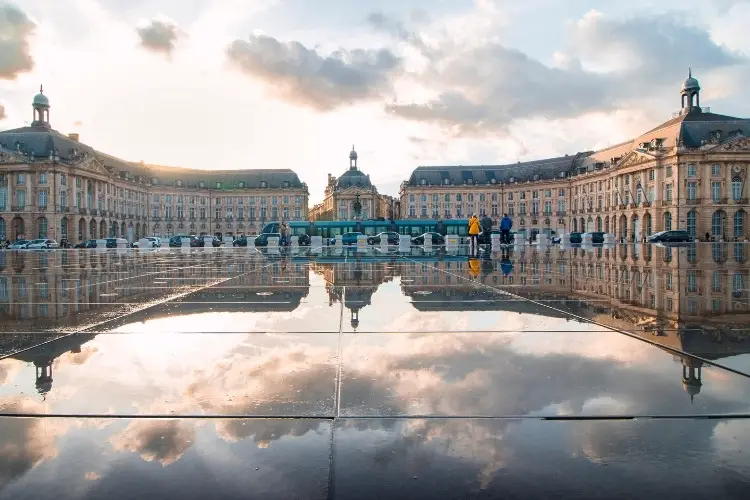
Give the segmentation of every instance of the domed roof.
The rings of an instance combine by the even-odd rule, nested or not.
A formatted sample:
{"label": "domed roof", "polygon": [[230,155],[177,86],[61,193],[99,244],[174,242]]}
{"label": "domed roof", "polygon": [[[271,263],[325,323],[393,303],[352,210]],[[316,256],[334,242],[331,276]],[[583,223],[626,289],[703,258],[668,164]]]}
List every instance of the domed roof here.
{"label": "domed roof", "polygon": [[43,94],[43,89],[40,85],[40,93],[35,96],[33,100],[33,106],[49,107],[49,101],[47,97]]}
{"label": "domed roof", "polygon": [[358,156],[357,153],[354,148],[354,144],[350,153],[349,158],[352,160],[356,160]]}
{"label": "domed roof", "polygon": [[692,73],[690,69],[689,76],[683,83],[681,91],[694,90],[700,90],[700,86],[698,80],[692,77]]}
{"label": "domed roof", "polygon": [[353,187],[371,188],[372,184],[368,176],[358,170],[352,169],[344,173],[337,179],[336,186],[342,189]]}

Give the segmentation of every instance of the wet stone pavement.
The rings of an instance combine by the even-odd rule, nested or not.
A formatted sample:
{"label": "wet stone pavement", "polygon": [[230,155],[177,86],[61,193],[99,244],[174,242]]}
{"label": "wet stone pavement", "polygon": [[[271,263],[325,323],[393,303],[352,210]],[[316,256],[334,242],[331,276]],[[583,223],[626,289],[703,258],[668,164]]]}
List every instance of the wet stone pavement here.
{"label": "wet stone pavement", "polygon": [[679,247],[620,245],[609,248],[522,248],[467,256],[464,249],[450,253],[412,248],[409,253],[352,250],[271,254],[253,249],[4,251],[0,259],[0,499],[161,498],[633,498],[745,498],[750,481],[750,245],[716,243]]}

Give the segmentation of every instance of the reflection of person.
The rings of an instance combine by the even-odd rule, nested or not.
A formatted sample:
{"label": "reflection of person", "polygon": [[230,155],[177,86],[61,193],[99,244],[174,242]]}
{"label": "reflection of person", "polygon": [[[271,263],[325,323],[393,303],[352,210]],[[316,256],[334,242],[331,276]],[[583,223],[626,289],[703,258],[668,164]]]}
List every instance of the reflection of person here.
{"label": "reflection of person", "polygon": [[469,220],[468,225],[469,226],[468,230],[470,241],[470,253],[475,254],[477,250],[477,238],[480,231],[480,224],[475,212]]}
{"label": "reflection of person", "polygon": [[506,244],[510,244],[510,231],[512,227],[512,221],[509,216],[505,213],[500,223],[501,239],[501,243]]}
{"label": "reflection of person", "polygon": [[470,274],[473,278],[477,278],[479,276],[480,272],[480,262],[478,258],[469,257],[469,270]]}
{"label": "reflection of person", "polygon": [[513,265],[509,258],[507,256],[503,256],[503,258],[501,261],[501,265],[500,263],[501,270],[504,276],[508,276],[512,271],[513,269]]}

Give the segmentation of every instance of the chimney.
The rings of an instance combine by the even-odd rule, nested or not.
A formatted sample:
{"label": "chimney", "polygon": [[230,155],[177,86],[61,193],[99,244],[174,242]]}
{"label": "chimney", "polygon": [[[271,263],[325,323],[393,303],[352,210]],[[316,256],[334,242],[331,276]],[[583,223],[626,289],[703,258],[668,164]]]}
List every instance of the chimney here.
{"label": "chimney", "polygon": [[79,134],[77,133],[69,133],[68,136],[68,138],[74,141],[79,142]]}

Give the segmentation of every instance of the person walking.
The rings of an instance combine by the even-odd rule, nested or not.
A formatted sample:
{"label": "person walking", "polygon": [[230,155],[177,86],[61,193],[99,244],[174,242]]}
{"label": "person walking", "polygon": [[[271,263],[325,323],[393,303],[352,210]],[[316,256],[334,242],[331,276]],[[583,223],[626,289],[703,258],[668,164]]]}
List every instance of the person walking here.
{"label": "person walking", "polygon": [[509,216],[505,213],[500,223],[501,239],[501,243],[506,244],[510,244],[510,231],[512,227],[512,221]]}
{"label": "person walking", "polygon": [[477,253],[478,247],[478,236],[480,232],[480,223],[475,212],[469,220],[468,225],[468,230],[470,241],[470,254],[473,255]]}

